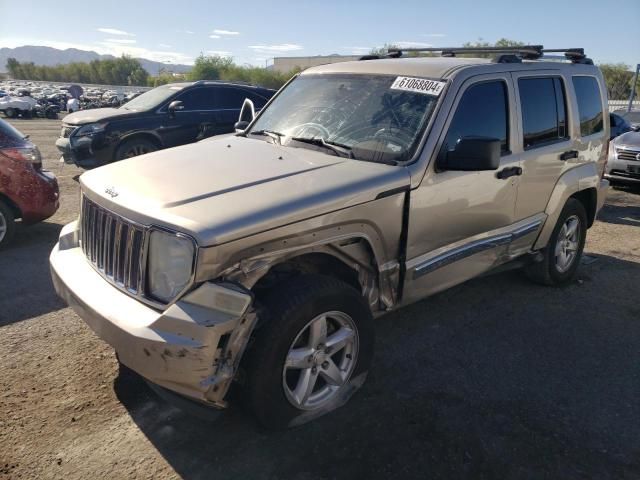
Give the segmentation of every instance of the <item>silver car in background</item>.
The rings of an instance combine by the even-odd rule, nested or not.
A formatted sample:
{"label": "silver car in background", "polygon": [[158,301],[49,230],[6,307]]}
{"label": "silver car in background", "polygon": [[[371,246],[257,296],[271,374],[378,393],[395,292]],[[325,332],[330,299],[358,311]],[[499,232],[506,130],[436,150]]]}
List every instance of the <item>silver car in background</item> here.
{"label": "silver car in background", "polygon": [[623,183],[640,185],[640,132],[632,131],[623,134],[617,137],[611,142],[609,152],[609,157],[605,173],[605,177],[613,183]]}

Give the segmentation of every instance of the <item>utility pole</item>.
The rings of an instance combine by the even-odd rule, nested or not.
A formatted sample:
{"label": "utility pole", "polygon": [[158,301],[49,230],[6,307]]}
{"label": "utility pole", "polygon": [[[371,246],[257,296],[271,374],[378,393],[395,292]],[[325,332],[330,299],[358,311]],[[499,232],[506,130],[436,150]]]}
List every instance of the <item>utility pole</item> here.
{"label": "utility pole", "polygon": [[635,73],[632,81],[630,97],[628,107],[628,111],[631,111],[633,103],[633,101],[635,96],[637,83],[640,70],[640,64],[637,64],[636,67]]}

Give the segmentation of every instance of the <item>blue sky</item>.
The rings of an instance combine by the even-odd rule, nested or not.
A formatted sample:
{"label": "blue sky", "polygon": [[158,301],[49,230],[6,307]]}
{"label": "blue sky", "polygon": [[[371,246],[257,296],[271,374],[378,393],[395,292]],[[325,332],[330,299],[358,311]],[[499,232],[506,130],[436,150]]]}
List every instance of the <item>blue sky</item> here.
{"label": "blue sky", "polygon": [[618,0],[611,2],[600,0],[539,0],[535,1],[501,0],[379,1],[335,0],[211,1],[197,0],[189,1],[139,0],[78,3],[78,8],[63,8],[59,2],[0,0],[0,10],[6,14],[19,4],[21,15],[16,11],[16,22],[4,21],[0,37],[0,47],[14,47],[20,45],[47,45],[60,48],[72,47],[117,55],[123,53],[155,60],[190,64],[200,53],[232,56],[237,63],[263,65],[275,56],[367,53],[371,48],[390,43],[412,46],[460,46],[463,42],[481,39],[492,42],[502,37],[553,47],[583,47],[596,62],[640,63],[640,0]]}

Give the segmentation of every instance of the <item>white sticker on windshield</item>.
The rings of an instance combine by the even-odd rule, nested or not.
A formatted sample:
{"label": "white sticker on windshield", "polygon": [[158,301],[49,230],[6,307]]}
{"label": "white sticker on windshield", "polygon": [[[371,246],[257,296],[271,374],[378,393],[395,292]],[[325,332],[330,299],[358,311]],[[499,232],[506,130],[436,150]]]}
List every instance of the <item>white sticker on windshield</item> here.
{"label": "white sticker on windshield", "polygon": [[442,82],[419,78],[399,76],[396,79],[390,87],[391,89],[407,91],[435,96],[439,96],[444,87],[446,82]]}

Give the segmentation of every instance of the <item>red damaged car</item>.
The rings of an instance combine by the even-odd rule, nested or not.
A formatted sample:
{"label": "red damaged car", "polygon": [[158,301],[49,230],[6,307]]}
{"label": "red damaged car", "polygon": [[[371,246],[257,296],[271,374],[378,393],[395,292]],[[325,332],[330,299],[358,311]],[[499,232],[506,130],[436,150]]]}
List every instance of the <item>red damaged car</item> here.
{"label": "red damaged car", "polygon": [[15,219],[21,219],[23,224],[32,224],[43,220],[53,215],[59,207],[59,190],[57,180],[53,173],[42,169],[41,155],[37,147],[24,135],[7,122],[0,119],[0,250],[8,244],[15,231]]}

